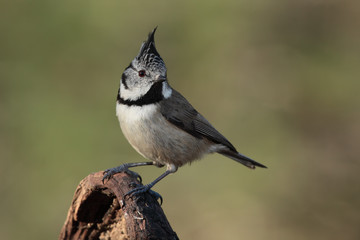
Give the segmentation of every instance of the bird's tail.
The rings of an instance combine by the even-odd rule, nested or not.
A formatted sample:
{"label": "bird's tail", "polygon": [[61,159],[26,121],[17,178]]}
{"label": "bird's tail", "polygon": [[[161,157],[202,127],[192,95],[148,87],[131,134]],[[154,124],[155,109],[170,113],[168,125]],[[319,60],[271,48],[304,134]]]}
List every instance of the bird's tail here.
{"label": "bird's tail", "polygon": [[256,167],[267,168],[267,167],[249,158],[244,155],[240,154],[240,153],[229,150],[225,150],[217,152],[236,161],[252,169],[255,169]]}

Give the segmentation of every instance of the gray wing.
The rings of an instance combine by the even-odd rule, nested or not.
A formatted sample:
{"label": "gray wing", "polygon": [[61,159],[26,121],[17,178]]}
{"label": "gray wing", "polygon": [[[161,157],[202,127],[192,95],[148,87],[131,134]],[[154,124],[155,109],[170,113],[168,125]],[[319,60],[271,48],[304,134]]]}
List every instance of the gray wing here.
{"label": "gray wing", "polygon": [[187,132],[195,137],[200,139],[204,137],[211,141],[215,143],[222,144],[226,146],[231,150],[237,152],[234,146],[221,134],[199,113],[195,110],[192,106],[180,93],[173,89],[171,97],[160,103],[160,109],[161,113],[169,122],[173,124],[177,127]]}

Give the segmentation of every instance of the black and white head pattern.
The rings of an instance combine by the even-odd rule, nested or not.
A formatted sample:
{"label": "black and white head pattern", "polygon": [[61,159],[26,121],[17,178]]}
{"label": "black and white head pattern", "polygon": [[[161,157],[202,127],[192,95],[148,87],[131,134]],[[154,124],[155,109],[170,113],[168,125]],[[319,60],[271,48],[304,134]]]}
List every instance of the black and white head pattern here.
{"label": "black and white head pattern", "polygon": [[118,102],[128,105],[143,105],[143,104],[160,101],[164,96],[165,92],[165,97],[171,93],[171,89],[167,83],[167,70],[164,62],[155,47],[154,35],[156,30],[156,27],[149,35],[147,41],[143,43],[140,49],[140,52],[125,70],[122,76],[118,97]]}
{"label": "black and white head pattern", "polygon": [[165,64],[163,60],[157,51],[155,45],[154,36],[156,29],[156,27],[149,35],[147,41],[142,44],[140,51],[137,57],[134,59],[133,64],[137,65],[140,69],[141,68],[145,69],[154,74],[155,74],[155,78],[158,75],[163,78],[166,78],[166,68]]}

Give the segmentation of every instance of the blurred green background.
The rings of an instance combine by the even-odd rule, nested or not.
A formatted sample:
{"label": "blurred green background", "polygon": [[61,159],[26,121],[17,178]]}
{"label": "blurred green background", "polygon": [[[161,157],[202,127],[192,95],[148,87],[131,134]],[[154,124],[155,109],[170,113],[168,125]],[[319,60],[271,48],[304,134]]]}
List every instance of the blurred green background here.
{"label": "blurred green background", "polygon": [[[157,48],[167,65],[170,84],[184,95],[205,116],[243,153],[266,165],[270,168],[252,171],[219,155],[212,155],[190,166],[185,166],[154,187],[165,199],[163,207],[172,226],[181,239],[360,239],[360,166],[359,162],[360,108],[359,94],[360,86],[360,5],[358,1],[336,0],[320,1],[252,1],[248,0],[198,1],[112,1],[42,1],[2,0],[0,4],[0,211],[0,234],[2,239],[56,239],[64,221],[75,189],[80,180],[89,174],[124,163],[144,160],[124,139],[115,116],[115,100],[122,71],[137,54],[141,44],[155,26],[159,26],[156,37]],[[137,168],[146,183],[154,179],[164,170],[151,167]]]}

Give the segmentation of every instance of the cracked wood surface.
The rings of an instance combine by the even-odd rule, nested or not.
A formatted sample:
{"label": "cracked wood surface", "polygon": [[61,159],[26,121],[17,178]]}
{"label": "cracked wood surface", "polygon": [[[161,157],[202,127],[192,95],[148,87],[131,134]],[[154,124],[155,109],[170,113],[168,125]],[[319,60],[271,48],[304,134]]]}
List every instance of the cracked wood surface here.
{"label": "cracked wood surface", "polygon": [[126,193],[134,188],[134,183],[139,184],[141,183],[133,176],[123,173],[116,174],[110,179],[102,183],[103,171],[89,175],[81,181],[76,190],[65,222],[62,228],[59,238],[61,240],[75,239],[79,240],[90,239],[111,239],[115,240],[146,239],[178,239],[177,235],[172,229],[162,209],[157,201],[148,193],[140,194],[137,196],[127,197],[124,207],[122,201],[123,197]]}

